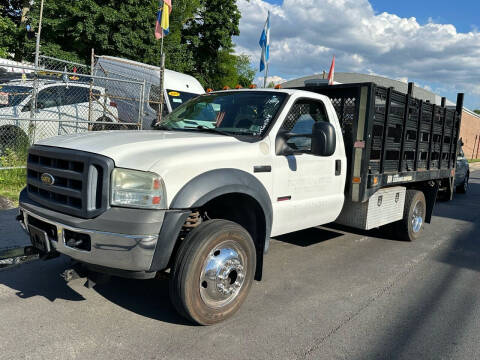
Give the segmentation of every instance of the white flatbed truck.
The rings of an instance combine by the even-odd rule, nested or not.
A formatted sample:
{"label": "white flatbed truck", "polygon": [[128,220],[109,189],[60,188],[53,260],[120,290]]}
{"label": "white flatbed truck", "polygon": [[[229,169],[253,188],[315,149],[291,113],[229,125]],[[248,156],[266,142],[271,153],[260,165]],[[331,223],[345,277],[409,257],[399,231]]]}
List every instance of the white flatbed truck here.
{"label": "white flatbed truck", "polygon": [[163,271],[169,274],[171,299],[179,313],[194,322],[205,325],[217,323],[233,315],[245,300],[254,279],[261,280],[264,254],[268,251],[270,237],[333,222],[367,230],[387,225],[395,227],[399,237],[410,241],[418,238],[425,223],[430,221],[438,189],[443,186],[452,189],[463,95],[459,94],[456,111],[415,99],[411,93],[404,94],[369,83],[269,90],[263,89],[223,91],[202,95],[179,106],[152,131],[104,131],[45,139],[30,148],[27,167],[27,187],[21,192],[19,220],[42,256],[61,253],[85,265],[90,271],[140,279],[152,278]]}

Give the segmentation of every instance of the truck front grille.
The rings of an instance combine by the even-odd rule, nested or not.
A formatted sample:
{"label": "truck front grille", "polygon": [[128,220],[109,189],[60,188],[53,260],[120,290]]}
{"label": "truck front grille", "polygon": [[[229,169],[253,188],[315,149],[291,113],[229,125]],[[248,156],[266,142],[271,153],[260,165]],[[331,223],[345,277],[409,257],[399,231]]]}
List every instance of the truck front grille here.
{"label": "truck front grille", "polygon": [[109,178],[113,165],[113,160],[106,157],[91,153],[53,147],[39,146],[32,146],[29,152],[27,167],[27,190],[30,197],[46,207],[56,211],[84,218],[91,218],[98,215],[108,208],[108,199]]}

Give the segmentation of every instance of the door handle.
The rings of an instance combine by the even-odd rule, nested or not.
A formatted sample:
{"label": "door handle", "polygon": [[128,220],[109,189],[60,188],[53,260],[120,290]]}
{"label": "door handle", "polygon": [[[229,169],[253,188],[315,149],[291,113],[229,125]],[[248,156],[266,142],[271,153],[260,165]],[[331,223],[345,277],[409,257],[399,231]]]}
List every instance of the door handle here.
{"label": "door handle", "polygon": [[335,163],[335,176],[337,176],[341,175],[341,160],[336,160]]}

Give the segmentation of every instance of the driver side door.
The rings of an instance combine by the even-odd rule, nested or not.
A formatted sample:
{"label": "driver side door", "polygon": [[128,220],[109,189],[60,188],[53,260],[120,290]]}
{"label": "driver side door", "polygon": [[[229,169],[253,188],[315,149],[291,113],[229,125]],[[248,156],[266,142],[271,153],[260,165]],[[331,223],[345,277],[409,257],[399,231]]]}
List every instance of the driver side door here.
{"label": "driver side door", "polygon": [[[287,139],[287,145],[297,153],[293,155],[275,155],[275,172],[273,190],[274,223],[272,229],[272,235],[278,235],[331,222],[335,220],[343,206],[345,174],[341,174],[344,167],[345,156],[337,142],[335,153],[330,156],[316,156],[311,153],[311,139],[313,123],[322,121],[330,122],[325,105],[321,100],[303,98],[297,100],[291,108],[282,125],[280,131],[285,131],[291,134],[306,135]],[[336,124],[332,124],[336,128],[337,138],[339,133]],[[340,164],[340,171],[337,170]]]}

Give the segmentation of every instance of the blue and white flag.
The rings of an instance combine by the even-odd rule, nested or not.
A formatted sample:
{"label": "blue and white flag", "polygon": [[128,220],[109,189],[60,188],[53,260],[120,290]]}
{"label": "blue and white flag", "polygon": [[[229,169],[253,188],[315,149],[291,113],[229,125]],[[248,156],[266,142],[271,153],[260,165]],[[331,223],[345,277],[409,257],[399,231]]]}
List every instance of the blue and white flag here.
{"label": "blue and white flag", "polygon": [[260,63],[260,72],[264,70],[269,60],[270,35],[270,12],[268,12],[267,20],[266,20],[259,42],[259,44],[262,49],[262,51]]}

